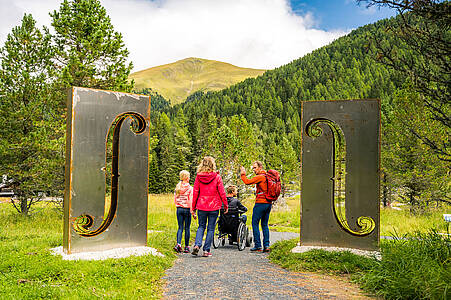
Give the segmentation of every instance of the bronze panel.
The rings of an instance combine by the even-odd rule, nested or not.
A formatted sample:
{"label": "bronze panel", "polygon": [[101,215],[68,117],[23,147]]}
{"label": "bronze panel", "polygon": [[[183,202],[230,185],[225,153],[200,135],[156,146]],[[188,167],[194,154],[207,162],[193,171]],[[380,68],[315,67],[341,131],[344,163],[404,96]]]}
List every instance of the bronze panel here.
{"label": "bronze panel", "polygon": [[344,101],[308,101],[302,103],[301,184],[301,232],[300,237],[301,245],[308,245],[346,247],[373,250],[378,248],[380,231],[379,208],[380,131],[380,100],[346,100]]}
{"label": "bronze panel", "polygon": [[[148,167],[150,111],[150,98],[147,96],[75,87],[68,94],[68,107],[66,165],[66,190],[64,204],[64,231],[63,246],[66,253],[98,251],[121,247],[145,246],[147,242]],[[106,161],[107,151],[113,156],[111,160]],[[112,142],[106,143],[109,134]]]}

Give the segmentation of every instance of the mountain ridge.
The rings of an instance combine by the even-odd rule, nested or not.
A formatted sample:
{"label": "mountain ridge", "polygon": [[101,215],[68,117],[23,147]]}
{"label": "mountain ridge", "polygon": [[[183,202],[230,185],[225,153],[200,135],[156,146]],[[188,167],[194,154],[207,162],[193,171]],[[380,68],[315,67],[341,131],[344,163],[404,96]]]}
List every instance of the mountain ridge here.
{"label": "mountain ridge", "polygon": [[129,78],[135,80],[135,87],[137,90],[146,88],[150,88],[160,94],[174,105],[182,102],[189,96],[197,91],[218,91],[249,78],[253,78],[263,74],[267,70],[238,67],[232,64],[224,62],[193,57],[189,57],[178,61],[150,68],[132,73]]}

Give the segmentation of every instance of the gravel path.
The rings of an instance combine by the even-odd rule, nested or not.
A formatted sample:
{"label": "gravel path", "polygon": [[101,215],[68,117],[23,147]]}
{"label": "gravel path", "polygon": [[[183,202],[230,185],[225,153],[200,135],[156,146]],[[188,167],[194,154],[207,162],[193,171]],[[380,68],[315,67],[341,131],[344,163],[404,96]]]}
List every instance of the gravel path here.
{"label": "gravel path", "polygon": [[[225,246],[221,246],[217,249],[211,248],[213,256],[207,258],[201,257],[202,251],[199,252],[199,256],[195,257],[190,254],[181,254],[173,267],[166,271],[164,297],[166,299],[304,299],[339,299],[360,298],[358,291],[356,296],[345,292],[342,287],[338,287],[340,293],[335,293],[317,282],[323,282],[329,286],[330,277],[325,279],[320,275],[299,273],[288,271],[270,263],[266,253],[251,253],[247,247],[244,251],[238,251],[237,245],[229,246],[227,241]],[[271,232],[271,244],[278,240],[297,238],[299,233]],[[355,294],[356,291],[349,291]]]}

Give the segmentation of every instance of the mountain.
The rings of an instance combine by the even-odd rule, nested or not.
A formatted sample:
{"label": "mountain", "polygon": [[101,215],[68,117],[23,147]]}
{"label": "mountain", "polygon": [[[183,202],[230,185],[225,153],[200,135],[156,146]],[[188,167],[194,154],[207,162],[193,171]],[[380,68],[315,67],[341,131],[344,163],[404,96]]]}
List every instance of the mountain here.
{"label": "mountain", "polygon": [[178,181],[178,170],[185,169],[195,174],[197,164],[206,153],[217,158],[217,165],[223,166],[226,158],[237,157],[242,165],[249,165],[249,160],[260,159],[267,168],[283,170],[284,181],[296,181],[300,152],[301,137],[300,130],[300,101],[377,98],[381,98],[382,120],[383,124],[391,111],[392,98],[405,81],[405,76],[376,61],[374,45],[370,42],[377,40],[393,46],[395,51],[402,52],[404,47],[397,44],[387,28],[393,24],[393,20],[387,19],[373,24],[361,27],[327,45],[276,69],[270,70],[259,76],[245,80],[221,90],[207,93],[196,93],[186,101],[178,105],[166,106],[160,111],[154,111],[151,121],[153,126],[154,144],[152,150],[150,172],[155,181],[150,184],[152,192],[170,192]]}
{"label": "mountain", "polygon": [[217,61],[191,57],[172,63],[151,68],[136,72],[131,74],[130,79],[135,79],[135,86],[136,90],[150,88],[160,94],[174,105],[182,102],[190,95],[197,91],[216,91],[221,90],[246,79],[256,77],[264,73],[266,70],[237,67],[231,64]]}
{"label": "mountain", "polygon": [[[395,44],[393,36],[386,30],[394,21],[390,19],[385,19],[373,24],[361,27],[323,47],[276,69],[266,71],[263,75],[238,83],[218,92],[206,93],[196,101],[189,101],[183,104],[184,113],[192,120],[199,120],[206,114],[213,114],[220,118],[241,114],[250,122],[255,124],[271,137],[277,141],[285,134],[295,133],[292,139],[293,145],[297,147],[298,132],[293,128],[299,128],[300,116],[300,101],[313,100],[324,100],[381,98],[383,114],[395,91],[405,82],[405,75],[395,72],[375,59],[376,50],[371,42],[377,39],[382,43],[393,44],[393,51],[404,52],[404,46]],[[280,119],[280,125],[277,124]]]}

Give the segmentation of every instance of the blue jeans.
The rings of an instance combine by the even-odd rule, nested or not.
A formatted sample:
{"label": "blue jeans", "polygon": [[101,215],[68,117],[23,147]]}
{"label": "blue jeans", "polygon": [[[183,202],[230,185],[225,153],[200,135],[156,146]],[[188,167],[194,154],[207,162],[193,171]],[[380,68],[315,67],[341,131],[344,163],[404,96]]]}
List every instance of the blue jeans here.
{"label": "blue jeans", "polygon": [[253,209],[252,222],[252,226],[254,242],[254,246],[261,249],[261,241],[260,237],[259,224],[261,220],[261,225],[263,233],[263,247],[268,248],[270,244],[269,237],[269,229],[268,225],[270,212],[271,212],[272,204],[266,203],[256,203]]}
{"label": "blue jeans", "polygon": [[[199,226],[196,233],[195,246],[202,247],[202,241],[205,229],[207,228],[207,232],[205,242],[203,247],[203,251],[209,252],[214,235],[214,231],[216,223],[217,218],[219,214],[219,210],[213,211],[206,211],[198,210],[198,220]],[[206,225],[208,220],[208,226]]]}
{"label": "blue jeans", "polygon": [[177,238],[177,244],[181,244],[183,230],[185,230],[185,246],[189,246],[190,234],[190,230],[191,218],[190,209],[188,208],[177,207],[177,213],[176,211],[178,225]]}

